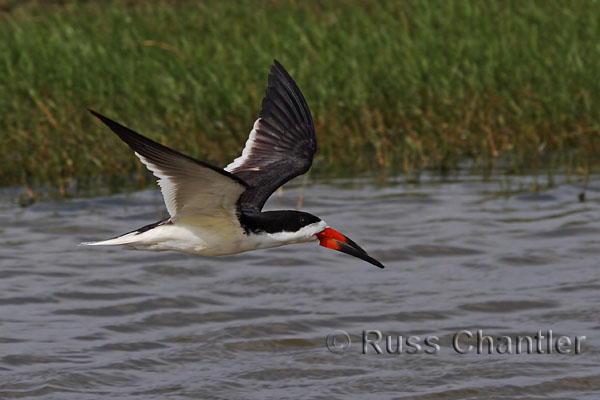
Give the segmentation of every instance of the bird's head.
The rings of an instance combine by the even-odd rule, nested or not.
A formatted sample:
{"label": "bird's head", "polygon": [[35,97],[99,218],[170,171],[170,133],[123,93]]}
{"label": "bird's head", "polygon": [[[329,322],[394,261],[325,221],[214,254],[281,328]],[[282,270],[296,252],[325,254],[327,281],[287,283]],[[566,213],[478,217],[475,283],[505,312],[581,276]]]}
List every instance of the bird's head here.
{"label": "bird's head", "polygon": [[384,268],[383,264],[371,257],[359,246],[353,241],[344,235],[328,226],[326,222],[322,220],[318,217],[306,212],[287,210],[289,211],[270,211],[253,214],[243,214],[241,218],[242,225],[247,229],[259,233],[268,233],[273,238],[279,242],[286,243],[296,243],[312,241],[318,239],[321,246],[331,249],[343,252],[368,262],[380,268]]}
{"label": "bird's head", "polygon": [[346,236],[331,228],[320,218],[308,213],[297,211],[290,215],[297,224],[296,230],[303,230],[315,232],[313,236],[319,240],[320,246],[335,250],[340,251],[361,259],[383,269],[384,265],[377,260],[369,256],[366,251]]}

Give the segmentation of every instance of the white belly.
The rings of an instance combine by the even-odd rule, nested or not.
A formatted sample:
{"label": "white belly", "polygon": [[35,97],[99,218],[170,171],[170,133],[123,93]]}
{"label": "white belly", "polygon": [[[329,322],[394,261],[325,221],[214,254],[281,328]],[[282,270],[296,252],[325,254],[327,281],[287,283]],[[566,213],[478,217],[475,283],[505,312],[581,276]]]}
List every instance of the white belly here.
{"label": "white belly", "polygon": [[251,233],[246,234],[241,227],[228,225],[215,225],[198,227],[186,225],[170,224],[160,226],[137,235],[133,241],[126,244],[139,250],[163,251],[170,250],[210,256],[233,254],[247,251],[281,246],[287,244],[314,241],[318,240],[312,234],[308,235],[304,232],[292,233],[281,233],[271,234],[267,233],[255,234]]}
{"label": "white belly", "polygon": [[230,222],[222,216],[200,216],[196,215],[158,226],[141,233],[133,232],[113,239],[85,244],[92,245],[114,245],[121,244],[138,250],[165,251],[169,250],[211,256],[233,254],[247,251],[281,246],[286,244],[316,241],[315,233],[323,230],[326,226],[324,221],[307,226],[297,232],[264,233],[256,234],[252,233],[246,234],[242,228],[236,220]]}
{"label": "white belly", "polygon": [[134,248],[142,250],[162,251],[169,250],[213,256],[236,253],[249,250],[244,245],[246,242],[244,233],[241,228],[236,229],[230,225],[211,224],[209,220],[205,220],[206,225],[199,227],[186,224],[178,224],[178,223],[162,225],[139,234],[135,235],[127,245]]}

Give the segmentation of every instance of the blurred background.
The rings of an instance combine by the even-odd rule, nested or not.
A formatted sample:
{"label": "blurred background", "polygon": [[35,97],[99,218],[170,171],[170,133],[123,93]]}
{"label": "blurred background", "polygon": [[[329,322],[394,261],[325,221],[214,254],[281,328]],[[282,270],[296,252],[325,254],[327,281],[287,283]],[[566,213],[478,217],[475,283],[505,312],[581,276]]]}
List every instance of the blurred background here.
{"label": "blurred background", "polygon": [[[260,1],[54,1],[0,0],[0,398],[275,399],[289,398],[356,399],[597,399],[600,391],[600,274],[600,181],[597,174],[600,161],[600,1],[475,1],[264,0]],[[86,110],[91,108],[184,153],[223,167],[240,154],[258,113],[273,59],[279,60],[296,80],[312,111],[319,145],[313,168],[270,198],[265,209],[302,209],[321,217],[387,266],[382,270],[352,257],[308,243],[221,257],[206,257],[170,252],[137,252],[118,247],[77,247],[80,242],[107,239],[168,217],[155,180],[124,143]],[[462,329],[489,335],[531,336],[552,330],[555,337],[587,336],[580,354],[458,354],[450,347],[453,336]],[[392,338],[392,352],[398,349],[395,337],[437,336],[441,348],[438,354],[361,354],[362,331],[375,329]],[[326,336],[337,330],[347,331],[353,344],[344,354],[333,354],[325,347]]]}
{"label": "blurred background", "polygon": [[179,1],[54,1],[0,0],[0,183],[33,189],[47,184],[67,195],[90,187],[107,186],[116,190],[126,184],[146,185],[152,180],[125,146],[85,110],[93,108],[148,136],[221,167],[239,154],[260,108],[269,66],[276,57],[297,81],[312,110],[320,146],[312,173],[346,177],[366,172],[416,174],[423,170],[443,174],[460,168],[481,174],[557,171],[585,175],[598,165],[599,150],[600,62],[600,3],[596,1],[439,1],[229,1],[217,2]]}

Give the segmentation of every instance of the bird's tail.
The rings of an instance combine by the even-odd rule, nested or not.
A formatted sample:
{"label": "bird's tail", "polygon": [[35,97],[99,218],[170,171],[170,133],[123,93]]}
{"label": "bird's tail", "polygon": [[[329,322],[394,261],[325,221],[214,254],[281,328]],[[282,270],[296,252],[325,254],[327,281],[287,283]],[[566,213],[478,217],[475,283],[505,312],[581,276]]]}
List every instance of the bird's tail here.
{"label": "bird's tail", "polygon": [[138,231],[133,231],[117,237],[101,241],[85,242],[80,243],[80,246],[85,246],[106,245],[116,245],[127,244],[132,243],[138,241],[137,235],[139,234]]}
{"label": "bird's tail", "polygon": [[141,240],[140,234],[147,232],[157,227],[171,223],[170,219],[165,219],[149,225],[147,225],[134,231],[132,231],[114,238],[109,239],[101,241],[89,242],[84,242],[80,243],[80,246],[97,245],[115,245],[130,244],[142,241]]}

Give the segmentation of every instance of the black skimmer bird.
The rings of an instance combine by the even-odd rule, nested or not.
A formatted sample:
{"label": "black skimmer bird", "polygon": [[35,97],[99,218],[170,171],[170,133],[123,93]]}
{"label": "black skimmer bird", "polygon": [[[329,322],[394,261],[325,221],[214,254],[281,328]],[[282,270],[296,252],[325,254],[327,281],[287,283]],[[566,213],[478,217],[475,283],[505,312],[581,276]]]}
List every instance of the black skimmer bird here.
{"label": "black skimmer bird", "polygon": [[153,141],[94,111],[89,110],[132,148],[139,159],[157,178],[170,217],[109,240],[82,243],[86,245],[126,245],[136,249],[156,251],[170,250],[212,256],[231,254],[301,242],[319,241],[320,245],[349,254],[382,268],[383,264],[371,257],[352,240],[328,226],[326,222],[309,213],[297,211],[261,211],[265,202],[276,189],[291,179],[308,171],[316,149],[316,139],[310,110],[299,88],[284,68],[275,60],[271,67],[266,93],[259,116],[254,125],[241,155],[223,169],[193,158]]}

